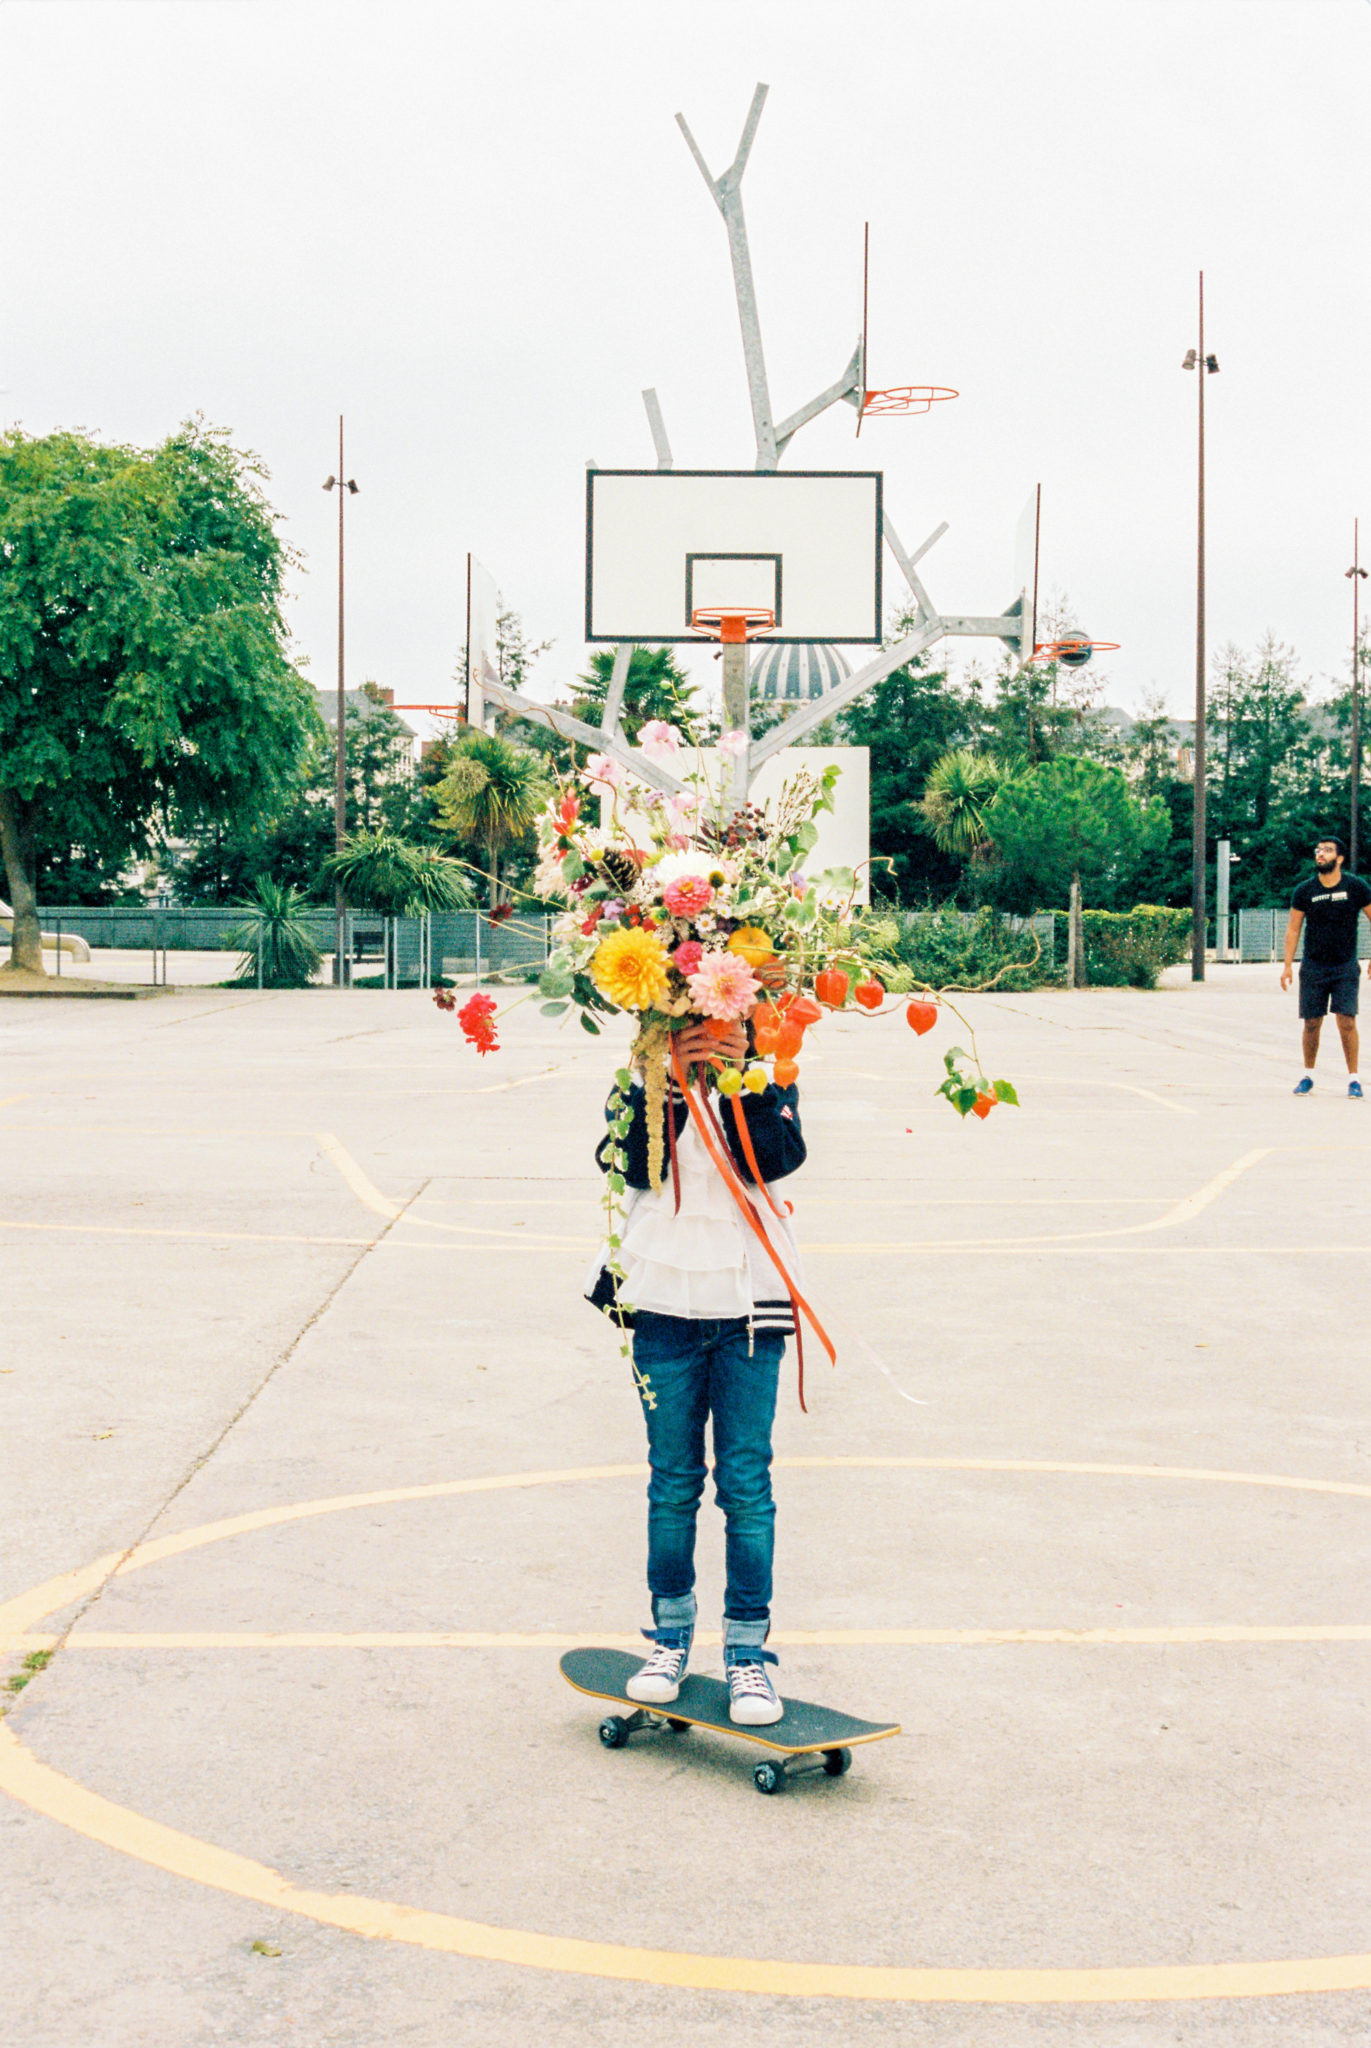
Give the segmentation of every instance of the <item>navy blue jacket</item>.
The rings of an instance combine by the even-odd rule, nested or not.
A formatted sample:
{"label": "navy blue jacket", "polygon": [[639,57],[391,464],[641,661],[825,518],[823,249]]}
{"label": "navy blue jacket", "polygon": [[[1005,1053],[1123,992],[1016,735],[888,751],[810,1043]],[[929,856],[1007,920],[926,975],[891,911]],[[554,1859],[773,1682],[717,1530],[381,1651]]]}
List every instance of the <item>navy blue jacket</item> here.
{"label": "navy blue jacket", "polygon": [[[798,1170],[806,1160],[806,1148],[800,1127],[797,1086],[782,1087],[770,1083],[759,1093],[744,1090],[732,1099],[742,1104],[744,1117],[762,1179],[770,1184]],[[632,1122],[624,1143],[627,1184],[636,1189],[648,1189],[648,1135],[645,1092],[641,1082],[634,1082],[628,1099]],[[754,1179],[741,1145],[731,1106],[715,1098],[720,1120],[739,1177],[750,1184]],[[663,1157],[667,1156],[665,1114],[673,1115],[675,1132],[679,1138],[689,1114],[685,1101],[671,1089],[663,1116]],[[602,1171],[608,1171],[608,1139],[597,1148],[596,1159]],[[612,1108],[607,1106],[606,1121],[611,1120]]]}

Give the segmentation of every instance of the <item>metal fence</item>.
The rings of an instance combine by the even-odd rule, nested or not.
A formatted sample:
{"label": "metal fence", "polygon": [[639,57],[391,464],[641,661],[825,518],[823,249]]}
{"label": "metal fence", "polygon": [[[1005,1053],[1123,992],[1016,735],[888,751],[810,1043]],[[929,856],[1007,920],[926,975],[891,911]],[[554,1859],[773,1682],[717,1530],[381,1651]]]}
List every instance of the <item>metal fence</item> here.
{"label": "metal fence", "polygon": [[[427,985],[435,977],[486,976],[546,965],[551,917],[545,913],[519,914],[493,923],[486,912],[473,910],[435,913],[429,917],[394,917],[348,910],[346,947],[354,980],[380,977],[388,987]],[[82,938],[91,948],[149,952],[154,958],[153,981],[167,979],[163,956],[173,952],[204,951],[240,954],[245,950],[239,935],[251,915],[235,907],[134,905],[42,906],[38,914],[43,931]],[[332,907],[308,907],[300,916],[320,952],[331,962],[337,943],[336,919]]]}
{"label": "metal fence", "polygon": [[[1273,962],[1283,958],[1285,934],[1289,916],[1288,905],[1272,908],[1245,909],[1236,912],[1237,934],[1236,958],[1243,962]],[[1357,919],[1357,958],[1362,961],[1371,958],[1371,928],[1363,917]],[[1303,929],[1296,953],[1297,960],[1303,958]]]}

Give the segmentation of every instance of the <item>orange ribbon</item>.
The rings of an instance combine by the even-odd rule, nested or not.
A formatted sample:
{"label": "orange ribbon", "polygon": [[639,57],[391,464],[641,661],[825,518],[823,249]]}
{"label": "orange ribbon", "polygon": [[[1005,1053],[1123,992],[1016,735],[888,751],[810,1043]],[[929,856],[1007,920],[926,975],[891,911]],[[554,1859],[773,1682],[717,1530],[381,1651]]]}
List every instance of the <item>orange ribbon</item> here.
{"label": "orange ribbon", "polygon": [[[728,1152],[721,1128],[707,1107],[702,1111],[683,1071],[675,1043],[671,1049],[673,1072],[691,1118],[710,1157],[743,1216],[781,1278],[792,1307],[796,1339],[799,1401],[802,1411],[808,1413],[804,1397],[804,1360],[801,1318],[807,1319],[831,1363],[837,1364],[834,1345],[790,1275],[765,1228]],[[741,1116],[739,1120],[745,1157],[759,1189],[770,1202],[755,1159],[755,1154]],[[722,1151],[709,1130],[711,1120],[723,1145]]]}

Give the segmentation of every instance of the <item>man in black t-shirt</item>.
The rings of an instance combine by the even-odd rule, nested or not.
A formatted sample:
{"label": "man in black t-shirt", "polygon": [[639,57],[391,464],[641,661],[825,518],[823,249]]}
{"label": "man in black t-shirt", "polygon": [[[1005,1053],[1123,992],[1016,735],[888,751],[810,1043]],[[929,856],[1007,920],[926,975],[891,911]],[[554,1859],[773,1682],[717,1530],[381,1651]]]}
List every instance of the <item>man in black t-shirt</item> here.
{"label": "man in black t-shirt", "polygon": [[1323,1018],[1331,1008],[1338,1026],[1349,1076],[1348,1095],[1361,1100],[1363,1092],[1358,1073],[1359,1037],[1356,1023],[1359,988],[1357,953],[1358,920],[1363,911],[1371,920],[1371,888],[1359,877],[1343,871],[1346,849],[1339,839],[1327,834],[1315,846],[1316,875],[1293,891],[1280,987],[1289,989],[1301,929],[1305,929],[1305,946],[1300,971],[1299,1001],[1303,1030],[1304,1075],[1293,1091],[1300,1096],[1311,1093]]}

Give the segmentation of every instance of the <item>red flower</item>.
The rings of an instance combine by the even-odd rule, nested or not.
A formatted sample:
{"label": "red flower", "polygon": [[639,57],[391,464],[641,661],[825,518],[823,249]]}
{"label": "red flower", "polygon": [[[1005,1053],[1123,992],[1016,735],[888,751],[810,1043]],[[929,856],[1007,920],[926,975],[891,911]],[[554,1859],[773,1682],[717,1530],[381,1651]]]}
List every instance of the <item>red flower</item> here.
{"label": "red flower", "polygon": [[492,908],[488,914],[488,924],[495,925],[503,922],[513,916],[513,904],[505,903]]}
{"label": "red flower", "polygon": [[500,1049],[495,1022],[497,1005],[494,999],[482,992],[472,996],[457,1013],[458,1021],[466,1038],[483,1055],[487,1052]]}
{"label": "red flower", "polygon": [[603,915],[603,905],[598,903],[592,906],[586,918],[580,926],[582,935],[589,937],[594,935],[597,926]]}

